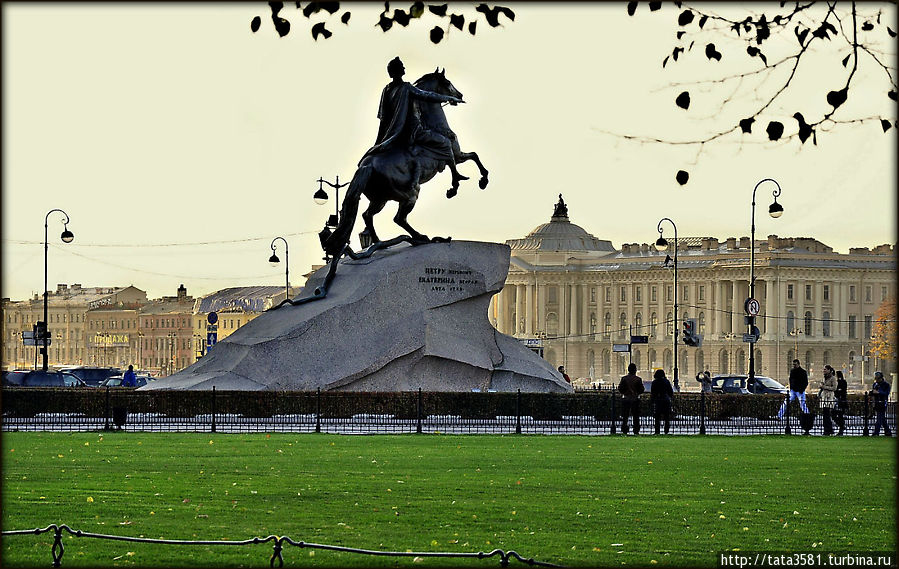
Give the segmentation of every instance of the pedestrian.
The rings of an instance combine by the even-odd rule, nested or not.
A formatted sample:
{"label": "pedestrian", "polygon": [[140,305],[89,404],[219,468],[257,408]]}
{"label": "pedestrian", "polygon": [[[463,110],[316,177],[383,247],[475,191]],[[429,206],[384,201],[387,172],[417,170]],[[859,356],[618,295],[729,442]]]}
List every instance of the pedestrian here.
{"label": "pedestrian", "polygon": [[874,375],[876,381],[873,385],[874,405],[876,416],[876,420],[873,435],[879,436],[881,425],[884,429],[884,434],[888,437],[892,435],[889,425],[886,419],[886,407],[888,398],[891,388],[890,384],[885,381],[882,372],[876,371]]}
{"label": "pedestrian", "polygon": [[663,418],[665,422],[664,429],[664,434],[669,434],[672,410],[673,391],[672,386],[662,369],[657,369],[654,373],[654,378],[651,385],[650,398],[654,413],[655,423],[655,435],[660,434],[660,423]]}
{"label": "pedestrian", "polygon": [[[801,412],[808,415],[809,413],[806,403],[806,396],[805,391],[808,385],[808,376],[806,371],[802,368],[798,359],[794,359],[792,363],[792,368],[789,375],[789,393],[778,413],[778,419],[782,419],[786,411],[788,406],[794,399],[798,399]],[[804,425],[803,428],[808,435],[811,426],[806,430]]]}
{"label": "pedestrian", "polygon": [[559,373],[563,376],[564,380],[569,384],[571,384],[571,380],[569,376],[565,371],[564,366],[559,366],[558,369]]}
{"label": "pedestrian", "polygon": [[706,393],[712,393],[712,383],[711,376],[710,372],[707,370],[697,375],[697,380],[701,382],[701,392]]}
{"label": "pedestrian", "polygon": [[137,385],[136,375],[133,369],[133,365],[129,365],[128,370],[124,373],[123,378],[121,385],[123,387],[136,387]]}
{"label": "pedestrian", "polygon": [[819,400],[819,407],[822,413],[824,426],[823,435],[828,436],[834,434],[832,415],[837,401],[835,393],[837,386],[837,380],[834,369],[827,363],[823,369],[824,379],[818,394]]}
{"label": "pedestrian", "polygon": [[836,371],[837,387],[835,391],[836,403],[834,417],[836,423],[839,428],[837,435],[844,435],[846,424],[846,413],[848,409],[848,404],[847,383],[841,370]]}
{"label": "pedestrian", "polygon": [[618,386],[618,391],[623,395],[622,408],[622,413],[623,419],[621,429],[623,434],[628,434],[628,419],[629,415],[633,415],[633,429],[635,435],[639,434],[640,424],[639,397],[645,390],[643,383],[642,378],[636,375],[637,366],[631,362],[628,366],[628,374],[622,377]]}

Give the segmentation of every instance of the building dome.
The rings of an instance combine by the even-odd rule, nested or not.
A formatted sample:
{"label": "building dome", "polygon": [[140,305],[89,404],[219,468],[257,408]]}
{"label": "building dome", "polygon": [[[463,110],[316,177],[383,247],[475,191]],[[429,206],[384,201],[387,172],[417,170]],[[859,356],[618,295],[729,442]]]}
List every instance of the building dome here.
{"label": "building dome", "polygon": [[616,252],[610,241],[598,239],[579,226],[570,222],[568,216],[568,208],[560,193],[559,198],[549,223],[542,224],[529,233],[525,238],[505,241],[513,251],[535,251],[539,252],[558,251],[597,251],[605,253]]}

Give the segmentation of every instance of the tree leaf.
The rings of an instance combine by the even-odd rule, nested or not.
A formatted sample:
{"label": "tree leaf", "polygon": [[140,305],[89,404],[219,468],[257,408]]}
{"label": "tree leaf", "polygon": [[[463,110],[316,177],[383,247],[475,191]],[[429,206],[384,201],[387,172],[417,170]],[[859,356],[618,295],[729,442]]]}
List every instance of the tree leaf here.
{"label": "tree leaf", "polygon": [[684,48],[680,47],[677,47],[673,49],[672,56],[675,62],[678,60],[678,56],[679,54],[684,52]]}
{"label": "tree leaf", "polygon": [[783,135],[784,127],[782,123],[775,121],[771,121],[768,125],[766,131],[770,140],[775,141],[779,139]]}
{"label": "tree leaf", "polygon": [[721,53],[717,51],[713,43],[706,44],[705,53],[709,60],[714,59],[717,61],[720,61],[722,57]]}
{"label": "tree leaf", "polygon": [[801,32],[799,26],[796,26],[794,32],[801,46],[804,46],[807,35],[808,35],[809,29],[804,27]]}
{"label": "tree leaf", "polygon": [[756,28],[756,42],[759,46],[766,40],[770,37],[770,29],[768,24],[764,13],[761,17],[755,24]]}
{"label": "tree leaf", "polygon": [[848,87],[844,87],[844,88],[838,91],[831,91],[827,93],[826,99],[829,104],[836,109],[840,106],[847,100],[848,94]]}
{"label": "tree leaf", "polygon": [[428,5],[428,10],[432,13],[436,15],[441,17],[445,17],[447,12],[447,4],[443,4],[441,5]]}
{"label": "tree leaf", "polygon": [[352,14],[348,11],[341,16],[341,22],[344,24],[348,24],[349,21]]}
{"label": "tree leaf", "polygon": [[633,16],[635,13],[638,3],[639,2],[633,1],[627,3],[627,11],[629,16]]}
{"label": "tree leaf", "polygon": [[444,31],[440,26],[436,26],[430,30],[430,39],[432,43],[437,44],[443,39],[444,35]]}
{"label": "tree leaf", "polygon": [[892,126],[889,120],[881,119],[881,124],[883,131],[883,132],[887,132]]}
{"label": "tree leaf", "polygon": [[685,10],[678,16],[678,24],[681,26],[685,26],[692,22],[694,18],[693,12],[689,10]]}
{"label": "tree leaf", "polygon": [[751,133],[751,127],[755,120],[752,116],[739,121],[739,125],[743,133]]}
{"label": "tree leaf", "polygon": [[313,14],[318,12],[321,8],[318,2],[309,2],[303,10],[303,15],[308,18]]}
{"label": "tree leaf", "polygon": [[468,26],[468,30],[471,35],[476,35],[477,21],[471,21]]}
{"label": "tree leaf", "polygon": [[325,22],[318,22],[312,27],[311,32],[314,40],[317,40],[319,35],[323,35],[326,40],[333,34],[325,28]]}
{"label": "tree leaf", "polygon": [[408,26],[411,18],[408,14],[401,10],[395,10],[394,12],[393,19],[394,21],[404,27]]}
{"label": "tree leaf", "polygon": [[653,1],[649,2],[649,10],[653,12],[659,10],[662,6],[662,2],[658,1]]}
{"label": "tree leaf", "polygon": [[896,101],[897,99],[897,92],[893,90],[892,90],[888,92],[888,97],[893,100]]}
{"label": "tree leaf", "polygon": [[798,131],[798,136],[802,144],[812,135],[813,131],[812,127],[806,123],[802,114],[797,111],[792,117],[797,120],[799,128]]}
{"label": "tree leaf", "polygon": [[323,2],[318,2],[319,6],[330,14],[332,15],[338,11],[340,7],[339,5],[339,1],[325,1]]}
{"label": "tree leaf", "polygon": [[511,21],[514,21],[515,17],[514,11],[507,7],[501,6],[497,6],[496,9],[498,12],[506,17]]}
{"label": "tree leaf", "polygon": [[423,15],[424,11],[424,4],[420,1],[416,1],[410,8],[410,16],[413,18],[419,18]]}
{"label": "tree leaf", "polygon": [[760,58],[765,66],[767,66],[767,59],[765,55],[760,51],[759,52],[758,57]]}
{"label": "tree leaf", "polygon": [[708,19],[708,16],[704,15],[700,18],[700,19],[698,23],[699,28],[703,28],[706,23]]}
{"label": "tree leaf", "polygon": [[874,25],[867,21],[862,25],[861,29],[864,31],[870,31],[874,29]]}
{"label": "tree leaf", "polygon": [[688,32],[684,31],[678,31],[676,34],[677,39],[679,40]]}
{"label": "tree leaf", "polygon": [[464,15],[451,14],[450,19],[450,24],[455,27],[460,31],[464,29],[464,19],[465,21]]}
{"label": "tree leaf", "polygon": [[663,61],[663,63],[662,65],[664,69],[666,65],[670,57],[671,56],[666,56]]}
{"label": "tree leaf", "polygon": [[682,186],[688,182],[689,178],[689,173],[683,170],[679,170],[676,175],[676,181]]}
{"label": "tree leaf", "polygon": [[252,19],[251,24],[251,30],[254,34],[256,32],[260,29],[261,23],[261,19],[258,15]]}
{"label": "tree leaf", "polygon": [[283,37],[289,34],[290,28],[290,22],[284,18],[278,17],[273,17],[273,21],[276,29],[280,37]]}
{"label": "tree leaf", "polygon": [[393,25],[393,21],[391,18],[387,17],[385,13],[381,13],[379,21],[377,26],[381,27],[382,31],[385,32],[389,31]]}
{"label": "tree leaf", "polygon": [[887,31],[890,37],[894,37],[894,39],[897,35],[897,33],[889,27],[887,27]]}
{"label": "tree leaf", "polygon": [[685,110],[689,109],[690,103],[690,96],[688,91],[684,91],[676,98],[676,102],[677,106]]}
{"label": "tree leaf", "polygon": [[850,60],[851,54],[850,52],[841,62],[843,67],[845,68],[847,65],[849,58]]}

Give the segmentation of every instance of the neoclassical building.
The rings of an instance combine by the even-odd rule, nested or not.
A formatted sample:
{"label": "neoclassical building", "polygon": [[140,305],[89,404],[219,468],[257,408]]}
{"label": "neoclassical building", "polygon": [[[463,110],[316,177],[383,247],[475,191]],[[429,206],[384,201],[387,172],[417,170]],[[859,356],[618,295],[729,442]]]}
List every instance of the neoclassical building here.
{"label": "neoclassical building", "polygon": [[[695,373],[704,369],[715,373],[747,373],[750,344],[743,341],[748,329],[743,305],[749,296],[750,238],[679,237],[678,242],[678,322],[674,323],[674,264],[665,260],[674,256],[672,233],[668,227],[669,250],[660,252],[651,244],[624,244],[617,250],[610,241],[598,239],[571,221],[561,194],[549,222],[537,227],[524,238],[506,241],[511,248],[510,270],[504,288],[491,302],[489,316],[498,330],[543,348],[544,357],[553,365],[564,365],[571,378],[591,378],[616,382],[632,359],[647,380],[653,368],[663,368],[670,379],[673,374],[673,325],[683,330],[683,319],[694,319],[703,338],[700,347],[677,345],[679,381],[685,389],[696,389]],[[853,248],[845,255],[812,238],[782,238],[772,235],[755,242],[755,296],[762,307],[756,322],[761,334],[754,351],[756,373],[786,382],[790,361],[797,356],[814,380],[820,380],[824,363],[843,370],[852,386],[868,383],[876,368],[893,373],[895,362],[865,359],[877,308],[896,294],[895,247]],[[648,343],[631,345],[632,352],[615,352],[615,345],[629,343],[631,335],[648,335]]]}

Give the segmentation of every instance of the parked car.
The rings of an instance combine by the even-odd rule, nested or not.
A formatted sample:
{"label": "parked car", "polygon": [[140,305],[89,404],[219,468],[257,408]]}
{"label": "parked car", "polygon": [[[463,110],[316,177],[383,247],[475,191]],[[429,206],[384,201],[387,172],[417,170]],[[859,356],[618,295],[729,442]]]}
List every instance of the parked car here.
{"label": "parked car", "polygon": [[63,366],[59,370],[72,374],[81,379],[89,386],[94,387],[99,387],[103,381],[110,377],[123,374],[122,369],[115,367],[76,366]]}
{"label": "parked car", "polygon": [[3,381],[4,385],[27,387],[86,387],[85,382],[76,376],[70,373],[61,371],[52,371],[34,370],[25,372],[5,372]]}
{"label": "parked car", "polygon": [[748,375],[717,375],[712,378],[712,391],[718,393],[733,393],[748,394],[752,393],[757,394],[774,393],[787,394],[787,388],[775,380],[765,376],[756,375],[754,385],[748,385]]}
{"label": "parked car", "polygon": [[[102,382],[100,386],[101,388],[110,387],[121,387],[123,379],[123,375],[116,375],[108,378]],[[155,381],[155,378],[148,375],[138,375],[136,377],[136,387],[144,387],[148,382]]]}

